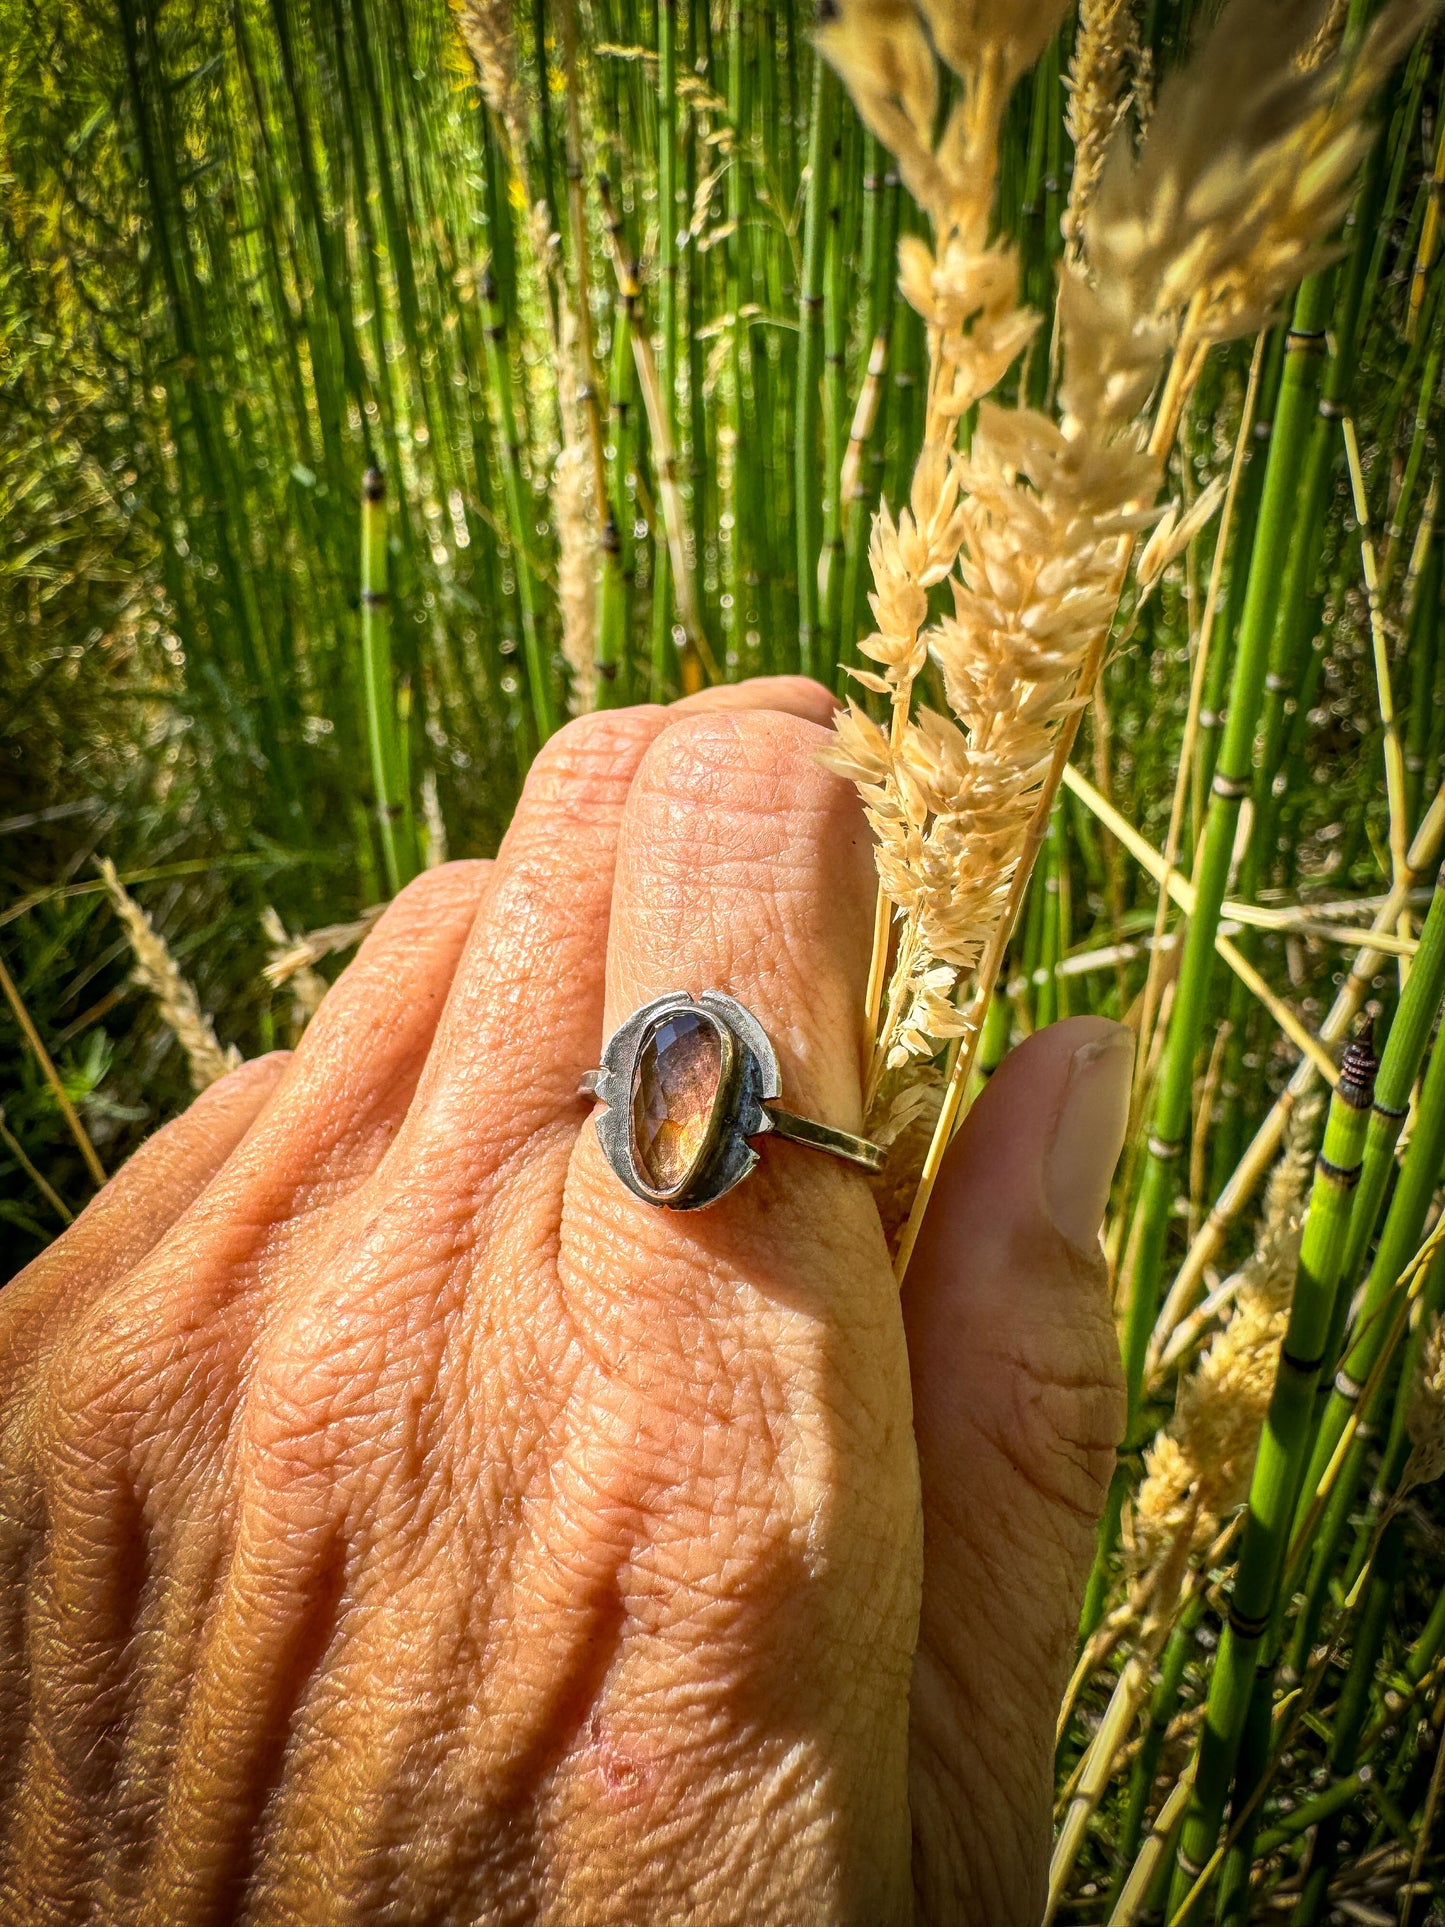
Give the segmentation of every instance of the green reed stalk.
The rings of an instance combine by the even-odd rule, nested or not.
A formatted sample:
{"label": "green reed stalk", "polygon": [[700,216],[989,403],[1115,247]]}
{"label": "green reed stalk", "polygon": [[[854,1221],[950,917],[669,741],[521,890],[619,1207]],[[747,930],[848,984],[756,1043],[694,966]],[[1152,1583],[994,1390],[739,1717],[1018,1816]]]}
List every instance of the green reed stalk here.
{"label": "green reed stalk", "polygon": [[[1419,938],[1419,946],[1385,1043],[1367,1137],[1360,1183],[1351,1222],[1344,1263],[1346,1283],[1361,1276],[1395,1162],[1395,1152],[1435,1019],[1445,995],[1445,890],[1437,883]],[[1338,1358],[1349,1301],[1342,1299],[1337,1305],[1329,1336],[1329,1359]],[[1322,1472],[1330,1452],[1317,1449],[1311,1468],[1316,1477]]]}
{"label": "green reed stalk", "polygon": [[1242,800],[1251,790],[1254,739],[1274,623],[1277,586],[1284,563],[1321,372],[1321,353],[1331,305],[1331,276],[1312,276],[1297,297],[1250,567],[1224,732],[1196,872],[1196,910],[1189,920],[1159,1076],[1138,1205],[1123,1351],[1132,1428],[1137,1428],[1146,1348],[1156,1310],[1169,1220],[1178,1187],[1177,1167],[1189,1122],[1195,1059],[1202,1034],[1213,967],[1214,942]]}
{"label": "green reed stalk", "polygon": [[824,286],[834,122],[837,112],[837,83],[827,62],[815,57],[814,63],[799,307],[794,464],[794,512],[797,529],[797,571],[799,662],[804,674],[816,675],[824,670],[820,632],[819,569],[822,518],[817,483],[819,453],[820,375],[824,298]]}
{"label": "green reed stalk", "polygon": [[733,143],[726,178],[729,235],[726,248],[726,304],[730,319],[729,360],[733,437],[729,464],[731,528],[726,532],[724,558],[728,618],[724,631],[730,663],[742,663],[747,624],[747,559],[752,543],[752,458],[744,423],[746,327],[742,315],[747,280],[746,259],[744,158],[746,79],[743,0],[732,0],[728,20],[727,65],[727,104]]}
{"label": "green reed stalk", "polygon": [[1411,443],[1399,484],[1391,506],[1385,553],[1381,563],[1379,592],[1382,599],[1389,597],[1402,539],[1411,527],[1410,518],[1415,492],[1427,449],[1429,432],[1438,404],[1438,390],[1442,363],[1445,359],[1445,302],[1438,302],[1433,317],[1429,351],[1421,378]]}
{"label": "green reed stalk", "polygon": [[[1232,1792],[1230,1837],[1219,1867],[1215,1917],[1216,1927],[1245,1927],[1251,1911],[1251,1873],[1254,1866],[1265,1782],[1275,1763],[1273,1748],[1274,1667],[1271,1648],[1277,1643],[1273,1624],[1267,1649],[1257,1669],[1240,1737]],[[1279,1621],[1284,1600],[1276,1599],[1275,1624]]]}
{"label": "green reed stalk", "polygon": [[1404,1677],[1412,1687],[1419,1687],[1430,1673],[1445,1650],[1445,1585],[1438,1592],[1427,1621],[1409,1652],[1403,1668]]}
{"label": "green reed stalk", "polygon": [[599,614],[599,707],[624,705],[632,697],[629,659],[635,548],[627,479],[636,462],[635,390],[630,309],[625,299],[614,303],[612,326],[612,356],[609,380],[609,420],[614,453],[611,488],[603,534],[604,545],[615,545],[615,564],[604,569],[603,597]]}
{"label": "green reed stalk", "polygon": [[1191,776],[1191,830],[1187,848],[1194,852],[1201,836],[1217,757],[1230,669],[1237,656],[1237,637],[1272,442],[1285,361],[1286,328],[1279,326],[1270,331],[1260,378],[1259,396],[1248,458],[1240,486],[1233,524],[1230,567],[1216,625],[1216,640],[1211,652],[1200,711],[1198,744]]}
{"label": "green reed stalk", "polygon": [[1298,1839],[1301,1835],[1329,1821],[1331,1817],[1358,1804],[1368,1776],[1358,1769],[1321,1792],[1301,1802],[1300,1806],[1257,1835],[1257,1859],[1263,1861]]}
{"label": "green reed stalk", "polygon": [[830,682],[837,655],[837,634],[844,582],[844,467],[848,436],[845,376],[849,304],[845,271],[846,238],[843,231],[843,187],[849,171],[845,163],[840,115],[835,126],[830,162],[824,274],[823,336],[824,368],[823,378],[824,480],[822,545],[818,560],[819,675]]}
{"label": "green reed stalk", "polygon": [[[1324,545],[1327,493],[1341,450],[1338,420],[1348,410],[1355,373],[1355,346],[1362,320],[1368,320],[1368,265],[1382,190],[1383,137],[1371,149],[1346,229],[1348,253],[1341,269],[1316,413],[1310,428],[1286,567],[1280,590],[1261,707],[1259,764],[1253,799],[1256,822],[1239,871],[1238,894],[1250,902],[1273,869],[1279,794],[1276,778],[1283,761],[1283,740],[1290,698],[1298,697],[1309,636],[1308,618]],[[1256,948],[1246,931],[1240,939],[1246,955],[1253,958]]]}
{"label": "green reed stalk", "polygon": [[[1311,1537],[1312,1555],[1304,1602],[1296,1620],[1290,1654],[1291,1671],[1302,1678],[1323,1610],[1329,1578],[1350,1513],[1369,1437],[1385,1407],[1386,1379],[1379,1379],[1372,1394],[1362,1397],[1397,1334],[1401,1278],[1417,1248],[1445,1157],[1445,1049],[1435,1049],[1426,1073],[1412,1134],[1341,1367],[1320,1416],[1300,1504],[1299,1533],[1313,1506],[1313,1497],[1352,1417],[1358,1420],[1321,1521]],[[1407,1016],[1405,1004],[1426,959],[1423,939],[1395,1025]],[[1385,1068],[1383,1059],[1371,1132],[1379,1116]],[[1370,1174],[1371,1145],[1368,1137],[1360,1192]],[[1439,964],[1432,976],[1437,994],[1430,1009],[1439,1010]]]}
{"label": "green reed stalk", "polygon": [[1430,1262],[1419,1300],[1402,1345],[1396,1393],[1389,1410],[1389,1429],[1368,1507],[1359,1527],[1355,1548],[1346,1569],[1347,1584],[1352,1584],[1365,1564],[1383,1515],[1388,1516],[1401,1500],[1400,1483],[1413,1446],[1408,1427],[1413,1396],[1422,1367],[1425,1342],[1445,1304],[1445,1246],[1439,1248]]}
{"label": "green reed stalk", "polygon": [[1358,1181],[1378,1065],[1367,1042],[1347,1047],[1332,1097],[1303,1232],[1288,1322],[1251,1482],[1244,1532],[1225,1625],[1210,1678],[1197,1772],[1178,1847],[1172,1902],[1180,1906],[1215,1847],[1249,1705],[1261,1645],[1273,1614],[1312,1428],[1315,1390],[1325,1353],[1334,1303],[1339,1294],[1353,1189]]}
{"label": "green reed stalk", "polygon": [[[605,397],[600,395],[592,309],[593,279],[584,182],[581,86],[577,58],[576,0],[563,0],[561,12],[566,114],[564,128],[570,256],[578,353],[583,387],[582,402],[592,457],[594,498],[599,517],[607,515],[608,478],[602,422]],[[601,603],[616,592],[616,583],[607,580],[609,574],[615,575],[619,545],[616,529],[603,530]]]}

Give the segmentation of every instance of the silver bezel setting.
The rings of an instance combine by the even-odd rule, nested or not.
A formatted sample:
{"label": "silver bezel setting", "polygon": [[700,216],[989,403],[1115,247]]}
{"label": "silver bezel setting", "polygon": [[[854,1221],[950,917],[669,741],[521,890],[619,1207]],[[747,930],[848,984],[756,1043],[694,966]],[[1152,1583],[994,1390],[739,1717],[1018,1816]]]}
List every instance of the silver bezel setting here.
{"label": "silver bezel setting", "polygon": [[[595,1117],[598,1138],[609,1165],[626,1187],[644,1202],[675,1210],[696,1210],[715,1202],[738,1184],[759,1160],[748,1140],[774,1128],[764,1104],[781,1095],[778,1059],[762,1026],[740,1003],[718,990],[707,990],[695,998],[685,992],[668,993],[639,1008],[614,1032],[603,1050],[601,1068],[589,1076],[588,1087],[607,1108]],[[661,1193],[650,1185],[636,1158],[632,1130],[632,1097],[639,1056],[652,1028],[667,1017],[685,1012],[701,1012],[717,1027],[723,1043],[723,1072],[705,1147],[693,1169],[674,1193]]]}

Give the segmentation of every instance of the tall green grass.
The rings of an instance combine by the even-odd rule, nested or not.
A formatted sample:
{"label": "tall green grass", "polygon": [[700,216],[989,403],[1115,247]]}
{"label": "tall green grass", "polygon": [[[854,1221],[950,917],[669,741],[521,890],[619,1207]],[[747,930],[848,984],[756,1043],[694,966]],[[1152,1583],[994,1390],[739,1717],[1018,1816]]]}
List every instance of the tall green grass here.
{"label": "tall green grass", "polygon": [[[574,56],[559,8],[516,7],[526,153],[509,158],[442,0],[0,0],[0,960],[108,1169],[187,1095],[180,1054],[137,991],[93,859],[112,855],[231,1041],[249,1053],[292,1038],[291,1002],[262,981],[264,907],[293,931],[356,915],[425,859],[423,796],[432,795],[454,854],[494,849],[536,745],[568,712],[548,486],[560,426],[550,311],[562,283],[587,290],[606,512],[598,700],[666,698],[709,661],[725,676],[803,667],[843,690],[866,614],[869,510],[904,497],[922,415],[923,331],[894,290],[892,249],[918,216],[809,43],[807,10],[786,0],[578,0]],[[1192,919],[1165,918],[1158,1029],[1110,1233],[1132,1389],[1131,1434],[1102,1541],[1084,1629],[1105,1628],[1124,1591],[1119,1538],[1144,1445],[1169,1412],[1176,1375],[1147,1369],[1161,1299],[1183,1312],[1250,1251],[1254,1195],[1309,1070],[1261,998],[1217,958],[1222,929],[1304,1028],[1338,1051],[1352,998],[1371,1012],[1385,1063],[1355,1185],[1335,1183],[1357,1152],[1338,1099],[1309,1216],[1291,1339],[1246,1520],[1149,1646],[1103,1642],[1060,1746],[1061,1786],[1080,1771],[1128,1652],[1141,1653],[1137,1716],[1078,1848],[1058,1918],[1261,1916],[1323,1921],[1342,1899],[1420,1922],[1424,1902],[1395,1898],[1438,1797],[1445,1523],[1433,1488],[1392,1509],[1408,1445],[1403,1417],[1425,1330],[1406,1274],[1437,1210],[1442,1176],[1437,903],[1413,962],[1377,953],[1352,987],[1353,948],[1320,929],[1364,928],[1394,885],[1388,938],[1420,935],[1440,846],[1429,816],[1445,757],[1438,486],[1445,287],[1432,202],[1445,48],[1422,40],[1396,80],[1341,248],[1264,340],[1254,422],[1242,421],[1254,343],[1216,353],[1198,385],[1171,482],[1190,497],[1244,445],[1183,812],[1181,867],[1198,889]],[[1138,1018],[1159,894],[1147,871],[1074,790],[1061,798],[979,1055],[986,1070],[1031,1027],[1078,1009]],[[1156,851],[1165,845],[1213,555],[1208,531],[1122,630],[1078,761],[1097,789]],[[8,1267],[32,1255],[92,1193],[93,1174],[9,1008],[0,1017],[0,1202]],[[999,219],[1021,241],[1027,290],[1047,316],[1070,160],[1062,113],[1072,19],[1009,109]],[[639,331],[653,342],[682,515],[669,549],[661,458],[632,360]],[[1150,0],[1138,9],[1156,73],[1175,60],[1203,6]],[[1047,325],[1016,381],[1038,399],[1052,379]],[[1354,1400],[1330,1386],[1342,1357],[1378,1430],[1347,1433]],[[558,240],[551,269],[539,262],[528,188]],[[1192,1797],[1177,1788],[1199,1724],[1210,1735]],[[1236,905],[1301,915],[1231,929]],[[1445,1295],[1440,1263],[1416,1272],[1427,1307]],[[1346,464],[1346,416],[1361,448],[1358,502]],[[1329,1494],[1312,1499],[1335,1440],[1346,1440]]]}

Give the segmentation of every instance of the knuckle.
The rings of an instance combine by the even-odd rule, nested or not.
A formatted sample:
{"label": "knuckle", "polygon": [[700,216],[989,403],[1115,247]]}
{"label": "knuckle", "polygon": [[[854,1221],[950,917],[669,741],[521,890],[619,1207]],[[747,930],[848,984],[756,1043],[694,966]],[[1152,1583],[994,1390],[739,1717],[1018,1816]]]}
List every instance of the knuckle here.
{"label": "knuckle", "polygon": [[417,1301],[408,1264],[341,1255],[325,1294],[306,1294],[278,1319],[257,1350],[241,1414],[242,1459],[248,1482],[261,1491],[286,1494],[302,1489],[323,1490],[397,1458],[413,1464],[425,1457],[427,1391],[437,1370],[434,1352],[442,1336]]}
{"label": "knuckle", "polygon": [[640,706],[627,709],[588,712],[569,721],[542,745],[528,773],[518,814],[540,807],[545,812],[567,807],[578,796],[591,796],[601,785],[610,791],[621,784],[624,789],[639,750],[655,736],[664,712],[655,707]]}
{"label": "knuckle", "polygon": [[[209,1112],[230,1107],[236,1100],[254,1093],[263,1093],[280,1080],[291,1060],[293,1053],[288,1050],[278,1049],[244,1061],[211,1084],[194,1099],[186,1114],[193,1118],[206,1116]],[[166,1125],[157,1136],[163,1136],[174,1129],[174,1125]]]}
{"label": "knuckle", "polygon": [[745,820],[752,832],[783,848],[796,843],[799,830],[827,840],[854,823],[858,809],[850,787],[818,766],[816,753],[828,733],[798,716],[772,711],[733,711],[698,714],[672,722],[654,741],[643,760],[635,787],[639,806],[660,823],[694,840],[699,832],[698,812],[705,812],[724,828]]}
{"label": "knuckle", "polygon": [[813,678],[798,673],[754,678],[741,684],[718,684],[681,699],[670,707],[670,717],[704,712],[782,710],[810,718],[825,726],[839,707],[839,701],[827,687]]}
{"label": "knuckle", "polygon": [[146,1404],[145,1389],[151,1376],[144,1348],[138,1353],[135,1337],[104,1303],[58,1338],[39,1371],[32,1420],[36,1466],[44,1483],[83,1478],[88,1471],[113,1465],[128,1452],[135,1413]]}
{"label": "knuckle", "polygon": [[380,941],[389,941],[415,930],[426,930],[438,916],[443,916],[454,909],[464,912],[475,904],[491,866],[487,859],[454,860],[423,872],[403,886],[389,904],[360,948],[359,957],[378,947]]}

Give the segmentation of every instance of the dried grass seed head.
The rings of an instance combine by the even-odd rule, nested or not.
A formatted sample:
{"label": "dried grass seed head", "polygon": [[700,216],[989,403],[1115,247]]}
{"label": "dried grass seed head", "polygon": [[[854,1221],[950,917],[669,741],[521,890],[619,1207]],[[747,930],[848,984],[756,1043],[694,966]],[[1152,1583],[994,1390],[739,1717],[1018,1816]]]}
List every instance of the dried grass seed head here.
{"label": "dried grass seed head", "polygon": [[1274,313],[1284,295],[1327,256],[1328,237],[1345,213],[1358,166],[1374,136],[1367,108],[1385,74],[1434,8],[1435,0],[1391,0],[1355,44],[1311,67],[1303,62],[1317,35],[1321,11],[1290,0],[1231,0],[1184,67],[1164,81],[1150,126],[1136,156],[1125,130],[1116,131],[1083,224],[1084,252],[1095,286],[1124,293],[1133,312],[1165,322],[1197,304],[1193,324],[1200,339],[1224,340],[1249,332]]}
{"label": "dried grass seed head", "polygon": [[1163,1556],[1187,1520],[1195,1551],[1212,1542],[1221,1521],[1246,1498],[1260,1433],[1273,1389],[1279,1350],[1287,1324],[1322,1101],[1317,1095],[1294,1112],[1284,1148],[1272,1168],[1250,1258],[1245,1263],[1231,1316],[1180,1387],[1174,1415],[1145,1451],[1145,1475],[1134,1510],[1140,1564],[1147,1569]]}
{"label": "dried grass seed head", "polygon": [[501,122],[512,145],[519,150],[524,136],[525,121],[516,70],[516,45],[510,4],[505,0],[457,0],[457,16],[465,42],[471,55],[484,100]]}
{"label": "dried grass seed head", "polygon": [[1422,1350],[1420,1371],[1411,1394],[1405,1425],[1413,1447],[1400,1482],[1402,1492],[1433,1482],[1445,1475],[1445,1315],[1432,1314]]}
{"label": "dried grass seed head", "polygon": [[133,979],[155,999],[161,1018],[175,1036],[185,1055],[193,1088],[199,1092],[242,1063],[236,1047],[222,1047],[193,987],[181,972],[160,933],[156,931],[147,912],[127,893],[111,860],[102,857],[97,864],[112,905],[125,931],[134,958]]}
{"label": "dried grass seed head", "polygon": [[1065,126],[1074,147],[1074,160],[1062,229],[1070,257],[1077,258],[1082,246],[1082,221],[1111,143],[1129,108],[1138,49],[1138,35],[1133,0],[1081,0],[1076,35],[1065,85],[1067,96]]}

